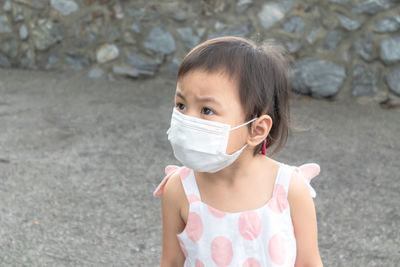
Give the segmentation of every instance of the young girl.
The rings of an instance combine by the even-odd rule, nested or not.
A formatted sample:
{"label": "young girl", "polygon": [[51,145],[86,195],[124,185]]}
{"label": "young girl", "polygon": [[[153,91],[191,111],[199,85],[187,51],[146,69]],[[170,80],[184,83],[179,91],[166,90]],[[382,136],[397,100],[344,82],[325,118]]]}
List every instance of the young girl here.
{"label": "young girl", "polygon": [[185,167],[168,166],[165,171],[167,175],[155,191],[154,196],[162,196],[162,218],[163,234],[161,266],[239,266],[243,267],[270,266],[322,266],[318,248],[316,215],[312,197],[315,193],[308,183],[310,179],[319,173],[319,166],[315,164],[304,165],[298,168],[280,163],[266,156],[271,148],[280,149],[287,139],[289,126],[289,87],[287,75],[289,65],[281,48],[272,44],[257,46],[249,40],[233,37],[221,37],[204,42],[193,49],[183,60],[178,71],[174,106],[170,127],[167,133],[175,156]]}

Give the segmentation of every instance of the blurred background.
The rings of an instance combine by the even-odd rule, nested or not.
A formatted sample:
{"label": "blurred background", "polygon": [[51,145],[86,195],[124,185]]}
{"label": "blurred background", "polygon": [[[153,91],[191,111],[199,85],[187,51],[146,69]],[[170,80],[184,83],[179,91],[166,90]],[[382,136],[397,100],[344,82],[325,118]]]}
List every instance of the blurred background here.
{"label": "blurred background", "polygon": [[174,158],[165,134],[169,125],[177,70],[182,59],[197,44],[211,38],[230,35],[248,38],[258,43],[271,39],[287,48],[293,60],[292,77],[292,112],[294,124],[304,130],[293,132],[287,145],[277,156],[278,160],[295,165],[313,161],[321,164],[322,174],[313,181],[317,194],[315,201],[319,223],[320,250],[325,266],[398,266],[400,259],[400,233],[398,226],[400,219],[400,2],[395,0],[287,0],[281,1],[235,0],[162,1],[146,0],[0,0],[0,266],[158,266],[161,250],[160,200],[152,198],[152,192],[163,177],[164,166],[178,163]]}
{"label": "blurred background", "polygon": [[340,0],[318,1],[305,0],[263,1],[248,0],[226,1],[183,1],[69,0],[2,0],[1,4],[0,21],[0,66],[4,68],[17,68],[53,71],[82,71],[92,78],[104,77],[109,80],[125,77],[136,78],[151,78],[163,73],[174,77],[181,60],[188,51],[202,41],[218,36],[231,35],[249,38],[257,42],[272,39],[286,47],[295,60],[293,90],[314,97],[344,100],[354,97],[360,101],[373,101],[398,104],[400,91],[399,79],[400,41],[399,32],[400,24],[399,1],[391,0],[368,1],[364,0]]}

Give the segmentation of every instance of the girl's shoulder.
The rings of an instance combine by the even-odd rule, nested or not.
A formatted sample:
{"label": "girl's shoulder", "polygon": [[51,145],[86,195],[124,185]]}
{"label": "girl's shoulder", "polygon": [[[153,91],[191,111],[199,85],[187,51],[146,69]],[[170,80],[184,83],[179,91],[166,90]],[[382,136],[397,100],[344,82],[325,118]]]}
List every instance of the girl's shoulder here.
{"label": "girl's shoulder", "polygon": [[183,167],[173,166],[166,166],[165,173],[166,175],[153,193],[154,197],[158,197],[162,196],[162,209],[165,209],[171,213],[176,212],[183,216],[182,212],[188,207],[188,203],[181,179],[182,171],[183,173],[188,169]]}
{"label": "girl's shoulder", "polygon": [[165,169],[165,176],[157,187],[153,193],[153,196],[158,197],[164,195],[167,191],[168,193],[183,194],[184,196],[184,192],[181,181],[180,174],[183,168],[178,166],[172,165],[168,165]]}
{"label": "girl's shoulder", "polygon": [[288,193],[288,197],[289,201],[298,198],[305,197],[309,198],[310,196],[315,199],[316,193],[310,183],[312,179],[316,177],[320,172],[320,166],[315,163],[308,163],[298,167],[294,166],[294,170],[291,175],[289,188]]}
{"label": "girl's shoulder", "polygon": [[304,178],[298,173],[297,172],[293,172],[291,177],[290,179],[290,183],[288,191],[288,197],[289,203],[291,199],[296,199],[300,197],[306,197],[310,198],[312,197],[312,193],[310,189],[309,190],[308,185]]}

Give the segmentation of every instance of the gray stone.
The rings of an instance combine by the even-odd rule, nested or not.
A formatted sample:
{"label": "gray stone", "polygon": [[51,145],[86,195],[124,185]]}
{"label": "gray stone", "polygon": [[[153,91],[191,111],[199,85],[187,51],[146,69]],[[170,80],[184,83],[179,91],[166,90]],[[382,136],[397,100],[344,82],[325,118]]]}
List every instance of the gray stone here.
{"label": "gray stone", "polygon": [[118,28],[114,26],[109,26],[107,29],[106,34],[106,38],[107,42],[115,42],[121,38],[121,36],[120,32]]}
{"label": "gray stone", "polygon": [[113,7],[114,15],[116,19],[123,19],[124,17],[124,10],[123,12],[122,7],[120,3],[118,1]]}
{"label": "gray stone", "polygon": [[372,61],[375,57],[371,34],[372,33],[368,32],[365,35],[360,37],[355,40],[354,45],[355,50],[357,54],[367,61]]}
{"label": "gray stone", "polygon": [[252,32],[252,24],[249,22],[243,22],[245,23],[238,24],[228,28],[227,30],[222,33],[225,35],[229,35],[246,38],[250,36]]}
{"label": "gray stone", "polygon": [[45,66],[45,69],[48,70],[53,69],[53,68],[58,62],[58,58],[55,54],[51,54],[49,57]]}
{"label": "gray stone", "polygon": [[293,90],[303,94],[310,94],[314,97],[330,97],[338,93],[346,77],[345,70],[344,68],[331,62],[321,60],[313,58],[305,58],[296,62],[291,72]]}
{"label": "gray stone", "polygon": [[198,36],[201,37],[203,36],[206,31],[206,29],[202,27],[203,28],[198,28],[196,29],[197,33]]}
{"label": "gray stone", "polygon": [[314,23],[311,29],[309,34],[307,35],[306,39],[309,44],[313,44],[315,40],[314,39],[315,36],[317,32],[319,27],[318,24]]}
{"label": "gray stone", "polygon": [[90,62],[88,56],[84,54],[78,54],[68,53],[66,56],[66,62],[71,69],[76,70],[76,71],[81,70],[89,66],[90,64]]}
{"label": "gray stone", "polygon": [[328,50],[335,50],[338,46],[342,39],[341,33],[339,31],[335,30],[329,30],[326,37],[323,47],[323,49]]}
{"label": "gray stone", "polygon": [[168,72],[170,76],[175,77],[176,77],[181,61],[175,58],[170,62],[170,64],[168,66]]}
{"label": "gray stone", "polygon": [[343,28],[344,28],[349,31],[357,30],[361,25],[361,23],[359,21],[355,20],[353,20],[347,17],[342,15],[338,15],[339,21]]}
{"label": "gray stone", "polygon": [[303,34],[304,32],[305,24],[302,18],[298,16],[294,16],[290,18],[284,23],[283,29],[288,32],[292,33]]}
{"label": "gray stone", "polygon": [[0,55],[0,67],[3,68],[11,68],[12,65],[11,64],[7,57],[1,54]]}
{"label": "gray stone", "polygon": [[194,34],[194,33],[191,27],[185,27],[183,28],[178,28],[177,31],[181,38],[187,48],[191,49],[200,43],[200,37]]}
{"label": "gray stone", "polygon": [[19,31],[19,35],[22,40],[23,40],[27,39],[28,35],[28,30],[26,26],[26,24],[25,26],[24,24],[20,26]]}
{"label": "gray stone", "polygon": [[350,58],[349,51],[347,51],[349,50],[345,51],[343,55],[343,60],[344,58],[345,62],[349,62]]}
{"label": "gray stone", "polygon": [[280,21],[285,15],[287,11],[288,11],[292,8],[294,4],[293,1],[282,1],[280,2],[270,2],[266,3],[262,6],[262,10],[258,13],[258,16],[262,25],[264,29],[268,29],[273,26],[276,22]]}
{"label": "gray stone", "polygon": [[127,12],[129,15],[138,19],[139,19],[145,15],[145,9],[143,8],[131,8],[133,9],[129,9]]}
{"label": "gray stone", "polygon": [[149,21],[156,20],[159,18],[160,14],[150,9],[140,8],[132,8],[127,11],[128,14],[138,20],[143,21]]}
{"label": "gray stone", "polygon": [[297,8],[301,8],[304,13],[309,13],[309,12],[314,10],[315,5],[311,5],[307,3],[304,2],[300,5],[302,6],[297,6]]}
{"label": "gray stone", "polygon": [[354,7],[352,8],[352,12],[359,13],[364,13],[372,15],[377,13],[378,12],[389,9],[392,5],[391,4],[391,0],[364,0],[364,2],[358,4]]}
{"label": "gray stone", "polygon": [[282,7],[285,12],[285,13],[289,11],[293,8],[295,4],[295,0],[280,0],[282,1],[278,1],[278,2]]}
{"label": "gray stone", "polygon": [[0,17],[0,33],[10,33],[12,32],[10,23],[9,22],[7,15],[3,14],[1,14]]}
{"label": "gray stone", "polygon": [[391,37],[382,41],[381,44],[380,56],[383,61],[388,64],[394,63],[400,60],[400,35],[396,35],[398,36]]}
{"label": "gray stone", "polygon": [[47,50],[49,47],[62,40],[63,40],[63,33],[61,27],[57,22],[53,22],[52,20],[48,19],[39,19],[37,23],[37,26],[33,29],[32,34],[33,41],[35,45],[36,48],[41,51]]}
{"label": "gray stone", "polygon": [[252,26],[250,22],[246,22],[244,23],[238,24],[230,27],[220,32],[214,33],[208,36],[208,39],[216,38],[217,37],[228,36],[245,37],[243,38],[249,37],[252,31]]}
{"label": "gray stone", "polygon": [[390,89],[395,93],[399,95],[400,95],[400,66],[396,67],[387,75],[386,80],[388,84]]}
{"label": "gray stone", "polygon": [[49,1],[39,0],[12,0],[16,3],[22,4],[27,6],[31,8],[38,9],[44,9],[48,2]]}
{"label": "gray stone", "polygon": [[161,27],[157,26],[153,28],[152,28],[148,35],[144,41],[143,43],[144,47],[153,51],[158,52],[164,54],[170,54],[176,51],[176,46],[175,41],[171,34],[169,32],[165,31],[161,28]]}
{"label": "gray stone", "polygon": [[77,11],[78,10],[78,6],[74,0],[52,0],[50,1],[52,8],[54,8],[55,9],[65,16]]}
{"label": "gray stone", "polygon": [[393,32],[397,31],[400,27],[400,25],[398,21],[394,18],[384,18],[376,21],[375,27],[375,31],[378,32]]}
{"label": "gray stone", "polygon": [[117,46],[113,44],[104,44],[98,48],[96,54],[96,58],[98,63],[103,63],[116,59],[119,55],[119,50]]}
{"label": "gray stone", "polygon": [[130,27],[131,30],[136,33],[141,33],[140,26],[141,25],[137,22],[134,22]]}
{"label": "gray stone", "polygon": [[225,28],[226,26],[227,25],[219,21],[216,21],[215,26],[214,24],[214,29],[218,31],[219,31]]}
{"label": "gray stone", "polygon": [[7,12],[11,11],[12,9],[11,2],[10,0],[6,0],[3,6],[3,10]]}
{"label": "gray stone", "polygon": [[78,21],[75,25],[74,29],[73,42],[75,46],[82,47],[90,44],[94,41],[99,37],[101,28],[102,28],[103,20],[92,20],[89,16],[85,16],[79,20]]}
{"label": "gray stone", "polygon": [[290,41],[285,43],[285,44],[287,48],[290,53],[295,53],[299,51],[302,47],[302,46],[301,42],[294,40],[296,41]]}
{"label": "gray stone", "polygon": [[130,8],[132,9],[128,9],[127,13],[131,16],[137,18],[139,18],[144,15],[145,11],[144,8]]}
{"label": "gray stone", "polygon": [[0,47],[2,52],[8,57],[12,58],[16,58],[20,47],[19,42],[17,39],[11,39],[6,41],[0,42],[1,47]]}
{"label": "gray stone", "polygon": [[131,33],[129,32],[124,32],[123,37],[124,41],[129,44],[136,44],[136,42]]}
{"label": "gray stone", "polygon": [[247,10],[250,5],[252,5],[253,1],[251,0],[239,0],[236,5],[236,13],[242,13]]}
{"label": "gray stone", "polygon": [[90,70],[88,74],[88,77],[91,78],[98,78],[102,77],[104,73],[102,69],[98,68],[94,68]]}
{"label": "gray stone", "polygon": [[36,68],[35,61],[35,54],[34,50],[29,49],[24,53],[22,59],[21,57],[20,63],[21,67],[28,69],[34,69]]}
{"label": "gray stone", "polygon": [[139,77],[139,73],[138,70],[132,67],[123,65],[114,65],[112,69],[115,74],[126,76],[130,77],[135,78]]}
{"label": "gray stone", "polygon": [[12,8],[12,13],[13,21],[15,22],[19,22],[24,20],[23,11],[22,7],[19,5],[13,5]]}
{"label": "gray stone", "polygon": [[135,55],[127,53],[126,56],[126,64],[136,69],[139,75],[153,76],[161,64],[161,60],[157,59],[151,61],[142,57]]}
{"label": "gray stone", "polygon": [[361,65],[356,65],[353,71],[353,84],[352,95],[356,97],[361,96],[366,96],[375,94],[378,90],[378,85],[379,77],[378,73],[376,73],[372,71],[366,67]]}
{"label": "gray stone", "polygon": [[174,10],[172,14],[172,18],[177,21],[179,22],[183,22],[183,21],[187,20],[188,16],[188,12],[185,9],[181,8],[179,6],[175,9]]}

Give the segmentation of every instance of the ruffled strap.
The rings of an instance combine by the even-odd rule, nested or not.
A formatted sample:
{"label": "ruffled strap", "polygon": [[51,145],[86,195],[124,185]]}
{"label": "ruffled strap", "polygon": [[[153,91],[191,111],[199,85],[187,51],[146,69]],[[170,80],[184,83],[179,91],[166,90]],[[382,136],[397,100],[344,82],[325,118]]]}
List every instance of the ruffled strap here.
{"label": "ruffled strap", "polygon": [[296,167],[295,171],[301,175],[305,180],[309,189],[311,195],[314,199],[316,197],[316,193],[312,186],[310,185],[310,181],[317,176],[320,172],[320,167],[318,164],[314,163],[307,163],[309,164],[305,164],[298,167]]}
{"label": "ruffled strap", "polygon": [[165,173],[166,175],[161,182],[157,187],[153,193],[154,198],[155,197],[158,197],[162,195],[163,193],[164,188],[169,178],[174,174],[181,169],[181,167],[174,165],[168,165],[165,169]]}

